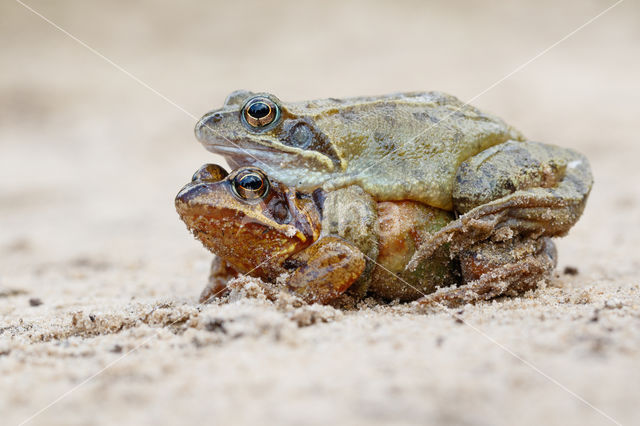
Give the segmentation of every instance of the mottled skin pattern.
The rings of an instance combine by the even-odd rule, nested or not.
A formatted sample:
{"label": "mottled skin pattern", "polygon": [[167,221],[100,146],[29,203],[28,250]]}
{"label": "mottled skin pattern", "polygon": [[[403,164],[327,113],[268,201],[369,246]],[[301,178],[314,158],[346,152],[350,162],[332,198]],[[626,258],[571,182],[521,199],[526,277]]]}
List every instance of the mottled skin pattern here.
{"label": "mottled skin pattern", "polygon": [[[271,177],[289,187],[306,193],[322,187],[331,201],[323,211],[323,227],[337,225],[331,232],[354,243],[366,256],[375,257],[377,234],[375,226],[378,213],[375,202],[408,200],[455,213],[458,218],[423,242],[407,266],[409,270],[416,270],[421,263],[446,244],[454,256],[488,239],[500,243],[512,239],[534,239],[565,235],[580,217],[592,185],[592,178],[588,162],[580,153],[554,146],[528,141],[517,131],[499,119],[461,102],[455,97],[438,92],[393,94],[386,96],[320,100],[285,104],[272,95],[238,91],[230,95],[222,108],[206,114],[195,127],[196,138],[208,149],[224,156],[232,167],[254,165],[263,168]],[[246,119],[250,105],[263,98],[275,112],[264,125],[254,126]],[[342,207],[352,205],[352,213],[346,214]],[[367,274],[373,269],[369,263]]]}
{"label": "mottled skin pattern", "polygon": [[[413,201],[375,202],[376,219],[360,221],[361,229],[342,229],[344,224],[327,222],[322,210],[330,201],[331,194],[320,191],[309,194],[293,190],[281,183],[262,175],[269,189],[256,198],[245,199],[238,189],[240,175],[255,168],[242,168],[227,175],[220,166],[204,165],[194,176],[192,182],[185,186],[176,197],[176,209],[187,226],[206,247],[219,256],[213,263],[210,283],[201,296],[202,301],[224,293],[227,281],[241,273],[261,278],[272,285],[265,285],[265,293],[273,298],[278,290],[287,290],[308,302],[329,303],[336,301],[346,292],[356,298],[371,295],[387,299],[411,300],[420,299],[422,304],[440,303],[451,306],[507,294],[519,294],[534,287],[551,272],[555,264],[555,250],[549,238],[512,237],[502,241],[486,239],[458,248],[454,256],[450,251],[449,244],[443,244],[421,259],[413,270],[406,267],[422,246],[450,224],[456,222],[450,212]],[[334,206],[340,213],[360,215],[368,209],[347,203]],[[376,232],[374,241],[351,242],[333,233],[340,230],[357,241],[372,231]],[[356,244],[370,248],[367,254],[358,249]],[[359,199],[357,191],[350,195]]]}

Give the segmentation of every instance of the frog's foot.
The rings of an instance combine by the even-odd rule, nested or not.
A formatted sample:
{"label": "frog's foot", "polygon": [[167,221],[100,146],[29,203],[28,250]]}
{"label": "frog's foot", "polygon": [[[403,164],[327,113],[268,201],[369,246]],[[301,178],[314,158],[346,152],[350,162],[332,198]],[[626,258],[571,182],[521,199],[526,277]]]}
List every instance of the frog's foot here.
{"label": "frog's foot", "polygon": [[225,296],[230,292],[226,285],[228,281],[238,276],[238,272],[216,255],[212,262],[207,286],[202,291],[199,298],[199,303],[209,303],[216,298],[219,298]]}
{"label": "frog's foot", "polygon": [[434,293],[419,300],[421,305],[435,305],[440,304],[449,307],[454,307],[481,300],[487,300],[500,296],[515,296],[536,288],[541,281],[547,279],[555,267],[557,258],[555,246],[550,238],[543,237],[535,240],[527,238],[515,238],[502,243],[497,243],[489,241],[483,242],[460,253],[461,270],[464,284],[456,288],[443,288]]}
{"label": "frog's foot", "polygon": [[532,142],[509,142],[490,148],[462,163],[457,173],[453,196],[455,209],[463,215],[425,240],[408,264],[408,269],[414,270],[422,259],[429,257],[439,247],[448,242],[452,255],[490,237],[496,241],[504,241],[517,235],[528,236],[532,238],[559,236],[565,235],[582,214],[593,180],[588,162],[585,157],[576,152],[558,147]]}
{"label": "frog's foot", "polygon": [[363,273],[366,265],[365,258],[361,251],[343,239],[332,236],[322,238],[312,245],[287,261],[284,266],[294,270],[284,279],[286,288],[293,294],[303,299],[308,303],[317,303],[326,304],[335,299],[347,290]]}

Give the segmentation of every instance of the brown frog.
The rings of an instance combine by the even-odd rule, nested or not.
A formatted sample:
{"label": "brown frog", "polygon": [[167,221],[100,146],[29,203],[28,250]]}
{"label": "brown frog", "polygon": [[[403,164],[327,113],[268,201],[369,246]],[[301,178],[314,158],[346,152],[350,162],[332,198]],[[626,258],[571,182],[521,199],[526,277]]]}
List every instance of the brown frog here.
{"label": "brown frog", "polygon": [[[349,240],[331,232],[341,225],[329,224],[323,212],[331,200],[325,191],[317,190],[312,193],[298,191],[268,177],[261,169],[254,167],[240,168],[228,174],[221,166],[206,164],[195,173],[191,182],[180,191],[175,200],[177,211],[192,233],[210,250],[217,255],[212,266],[209,285],[200,297],[203,302],[227,291],[226,282],[243,273],[273,284],[265,286],[266,295],[273,298],[278,290],[286,290],[311,303],[331,303],[347,292],[354,297],[370,295],[388,299],[410,300],[421,299],[422,303],[443,303],[449,306],[504,295],[514,295],[533,288],[550,273],[555,264],[555,250],[550,238],[531,238],[515,237],[502,241],[484,240],[453,252],[448,244],[442,244],[418,262],[414,269],[406,268],[420,246],[455,221],[451,212],[413,201],[377,202],[374,207],[376,214],[372,222],[360,222],[360,229],[348,228]],[[372,232],[376,233],[377,257],[370,258],[358,248],[358,240]],[[331,208],[343,215],[350,215],[360,205],[348,202]],[[352,188],[354,200],[359,198],[361,189]]]}
{"label": "brown frog", "polygon": [[[290,103],[282,102],[272,94],[237,91],[228,96],[223,107],[205,114],[196,126],[196,138],[210,151],[223,155],[231,166],[260,166],[272,178],[296,190],[310,192],[322,187],[330,201],[323,209],[324,231],[351,241],[367,256],[374,259],[379,255],[375,225],[364,229],[359,223],[377,224],[377,202],[406,200],[453,212],[461,217],[424,241],[408,266],[411,270],[445,243],[461,251],[489,238],[505,242],[510,239],[547,237],[565,235],[582,214],[592,183],[590,167],[585,157],[571,150],[526,140],[523,135],[500,119],[440,92],[419,92],[344,99],[328,99]],[[353,213],[346,216],[336,207],[353,204]],[[353,241],[353,228],[368,233]]]}

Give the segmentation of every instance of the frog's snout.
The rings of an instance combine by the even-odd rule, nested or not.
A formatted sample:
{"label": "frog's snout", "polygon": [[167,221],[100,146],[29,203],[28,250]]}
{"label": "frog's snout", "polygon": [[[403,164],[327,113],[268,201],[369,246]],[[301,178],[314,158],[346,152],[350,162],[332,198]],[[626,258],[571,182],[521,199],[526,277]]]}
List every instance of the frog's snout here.
{"label": "frog's snout", "polygon": [[186,206],[193,202],[205,193],[210,191],[206,182],[191,182],[183,187],[178,193],[175,198],[175,202],[176,206],[182,205]]}
{"label": "frog's snout", "polygon": [[207,163],[201,166],[193,175],[190,183],[184,186],[178,193],[175,198],[175,203],[177,207],[200,203],[205,199],[202,197],[215,192],[220,189],[219,184],[228,176],[228,172],[221,166]]}
{"label": "frog's snout", "polygon": [[218,125],[223,119],[223,113],[216,111],[212,111],[212,112],[205,114],[197,123],[194,129],[195,137],[196,135],[197,140],[204,143],[211,139],[210,135],[215,132]]}

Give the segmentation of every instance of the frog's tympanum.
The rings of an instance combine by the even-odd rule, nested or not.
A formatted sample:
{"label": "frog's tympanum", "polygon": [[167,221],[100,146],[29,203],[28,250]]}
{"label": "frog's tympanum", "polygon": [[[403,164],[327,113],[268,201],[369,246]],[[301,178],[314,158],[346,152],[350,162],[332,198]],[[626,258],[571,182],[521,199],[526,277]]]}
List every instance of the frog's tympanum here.
{"label": "frog's tympanum", "polygon": [[[491,221],[464,215],[455,220],[453,212],[411,200],[377,202],[363,196],[363,190],[356,185],[332,191],[320,189],[311,192],[299,191],[267,176],[263,170],[253,166],[239,168],[229,174],[219,166],[209,164],[200,168],[176,197],[177,212],[198,240],[219,257],[214,258],[209,285],[200,297],[202,301],[225,293],[227,281],[241,274],[258,277],[274,286],[265,288],[268,297],[275,297],[274,289],[288,291],[308,302],[330,303],[346,292],[355,297],[370,295],[385,299],[414,300],[420,298],[423,303],[439,302],[449,306],[504,295],[516,295],[533,288],[553,270],[556,261],[555,248],[549,237],[564,228],[552,216],[556,210],[530,206],[525,198],[518,198],[502,209],[495,209],[490,202],[479,201]],[[558,190],[558,183],[571,175],[563,170],[580,168],[580,164],[556,166],[563,158],[545,158],[543,152],[551,156],[558,148],[539,147],[541,151],[519,153],[517,144],[464,163],[456,183],[456,192],[465,203],[471,204],[481,196],[500,199],[500,191],[517,193],[518,189],[534,181],[541,190]],[[523,169],[520,180],[501,189],[491,177],[501,167]],[[527,235],[510,230],[512,225],[525,226],[531,224]],[[472,179],[473,188],[487,187],[482,191],[470,192],[466,179]],[[488,158],[495,158],[495,167],[485,169]],[[458,234],[469,236],[466,242],[451,237]],[[328,207],[337,214],[328,217],[324,214]],[[547,231],[540,232],[540,221],[545,221]],[[579,187],[581,182],[575,181],[570,184]],[[533,163],[540,162],[535,173]]]}

